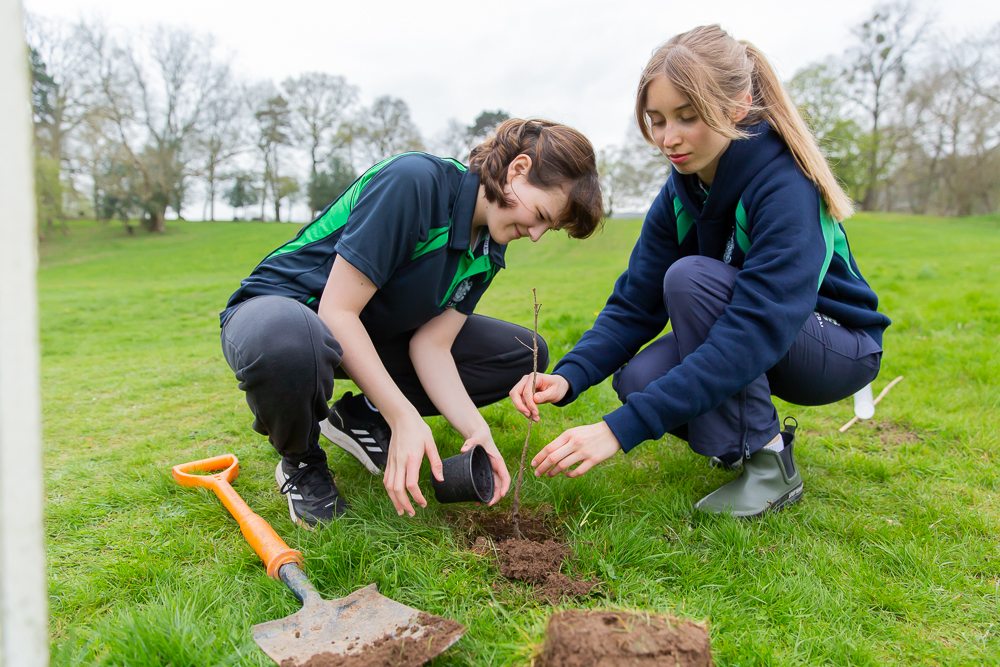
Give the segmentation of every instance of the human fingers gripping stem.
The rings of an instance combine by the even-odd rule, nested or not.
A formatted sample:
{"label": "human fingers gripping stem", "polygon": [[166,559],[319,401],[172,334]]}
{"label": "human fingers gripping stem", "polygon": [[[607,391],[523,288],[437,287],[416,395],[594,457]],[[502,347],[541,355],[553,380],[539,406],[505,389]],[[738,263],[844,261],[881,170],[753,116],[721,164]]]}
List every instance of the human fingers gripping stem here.
{"label": "human fingers gripping stem", "polygon": [[486,506],[492,506],[505,496],[509,489],[511,481],[510,475],[505,462],[490,433],[487,429],[485,432],[479,432],[475,433],[465,441],[461,449],[462,454],[477,444],[482,445],[486,451],[489,458],[494,475],[494,496]]}
{"label": "human fingers gripping stem", "polygon": [[[564,432],[535,455],[530,464],[535,468],[535,477],[546,474],[551,478],[563,472],[570,478],[581,476],[598,464],[614,456],[622,448],[607,424],[602,421],[598,423],[572,428]],[[579,464],[575,469],[569,469],[575,464]]]}
{"label": "human fingers gripping stem", "polygon": [[419,472],[424,455],[428,458],[432,473],[439,481],[443,480],[442,465],[430,428],[419,416],[404,418],[399,424],[393,426],[386,468],[383,479],[384,486],[398,514],[406,513],[415,517],[415,512],[411,500],[421,507],[426,507],[427,503],[419,488]]}
{"label": "human fingers gripping stem", "polygon": [[532,374],[525,375],[510,391],[509,395],[516,409],[522,414],[536,422],[540,421],[540,415],[536,405],[541,404],[558,402],[564,398],[569,391],[570,387],[568,382],[562,375],[538,373],[535,382],[535,391],[532,395]]}

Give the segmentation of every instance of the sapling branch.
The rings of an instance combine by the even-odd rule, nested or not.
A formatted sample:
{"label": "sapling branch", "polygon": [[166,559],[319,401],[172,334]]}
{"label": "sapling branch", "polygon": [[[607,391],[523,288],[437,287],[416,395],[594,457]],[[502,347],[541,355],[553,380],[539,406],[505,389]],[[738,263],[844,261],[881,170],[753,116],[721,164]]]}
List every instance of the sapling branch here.
{"label": "sapling branch", "polygon": [[[520,459],[518,474],[513,497],[512,512],[512,526],[515,539],[521,539],[520,525],[519,497],[522,484],[526,457],[531,435],[532,419],[529,411],[527,432]],[[536,288],[533,288],[534,314],[534,323],[532,339],[533,364],[531,390],[532,402],[536,387],[536,383],[538,360],[537,330],[538,326],[538,315],[541,305],[537,300]],[[518,339],[522,345],[528,346]]]}

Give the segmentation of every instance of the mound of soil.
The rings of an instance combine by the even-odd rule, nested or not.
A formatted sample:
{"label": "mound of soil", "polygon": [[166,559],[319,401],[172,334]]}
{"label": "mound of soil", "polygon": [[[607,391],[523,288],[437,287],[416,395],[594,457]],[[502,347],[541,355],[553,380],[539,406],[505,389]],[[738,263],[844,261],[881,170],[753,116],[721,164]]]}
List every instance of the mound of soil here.
{"label": "mound of soil", "polygon": [[523,539],[514,539],[510,512],[486,512],[454,513],[451,517],[453,522],[464,529],[467,537],[471,542],[471,550],[479,555],[493,554],[499,563],[501,575],[511,580],[522,581],[537,586],[537,591],[542,598],[552,603],[569,598],[589,595],[602,582],[598,579],[590,580],[575,580],[560,573],[561,566],[570,555],[570,548],[558,540],[551,507],[544,507],[539,510],[533,511],[522,508],[520,526]]}
{"label": "mound of soil", "polygon": [[[464,534],[469,544],[473,544],[481,537],[491,539],[495,542],[510,539],[514,537],[510,511],[457,509],[448,513],[448,520],[460,532]],[[542,541],[559,538],[552,506],[544,506],[536,510],[521,508],[520,528],[523,538],[534,541]]]}
{"label": "mound of soil", "polygon": [[538,593],[552,604],[567,598],[587,596],[600,584],[600,580],[575,580],[560,573],[561,566],[570,553],[567,546],[553,540],[538,542],[527,540],[508,539],[500,542],[495,546],[500,563],[500,573],[509,579],[522,581],[542,586]]}
{"label": "mound of soil", "polygon": [[537,541],[509,539],[499,542],[496,547],[500,560],[500,572],[505,577],[530,583],[544,583],[550,574],[558,573],[569,552],[568,548],[553,540]]}
{"label": "mound of soil", "polygon": [[591,610],[569,610],[552,615],[550,619],[542,655],[536,664],[540,667],[609,667],[620,665],[643,667],[663,666],[678,667],[710,667],[713,663],[711,656],[709,636],[706,629],[689,621],[682,621],[661,615]]}
{"label": "mound of soil", "polygon": [[[465,628],[455,621],[421,612],[412,625],[396,627],[395,635],[387,633],[381,638],[368,645],[360,647],[359,652],[346,655],[326,652],[313,656],[304,663],[296,663],[289,658],[281,662],[279,667],[419,667],[439,654],[452,644],[456,637],[464,633]],[[417,639],[413,637],[423,627],[430,627],[437,626],[436,630],[429,630]]]}

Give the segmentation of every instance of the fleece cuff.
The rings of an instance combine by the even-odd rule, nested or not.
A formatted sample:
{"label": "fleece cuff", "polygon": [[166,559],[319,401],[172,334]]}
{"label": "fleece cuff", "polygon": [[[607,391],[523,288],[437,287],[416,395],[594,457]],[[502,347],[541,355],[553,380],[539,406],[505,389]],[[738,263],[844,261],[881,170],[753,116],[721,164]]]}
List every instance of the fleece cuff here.
{"label": "fleece cuff", "polygon": [[654,439],[647,426],[639,417],[635,410],[630,405],[626,404],[609,414],[602,417],[615,436],[624,452],[628,452],[644,441]]}
{"label": "fleece cuff", "polygon": [[584,370],[572,362],[559,365],[553,372],[553,374],[562,376],[568,381],[570,388],[564,398],[553,404],[558,407],[563,407],[574,401],[582,390],[588,387],[588,378]]}

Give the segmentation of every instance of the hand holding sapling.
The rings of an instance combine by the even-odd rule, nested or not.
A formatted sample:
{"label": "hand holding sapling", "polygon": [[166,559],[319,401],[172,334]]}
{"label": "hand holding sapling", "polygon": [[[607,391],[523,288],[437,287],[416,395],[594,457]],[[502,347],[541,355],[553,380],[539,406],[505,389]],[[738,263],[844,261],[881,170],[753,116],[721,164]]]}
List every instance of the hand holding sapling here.
{"label": "hand holding sapling", "polygon": [[[570,478],[582,475],[596,465],[614,456],[621,448],[619,443],[606,423],[602,421],[597,423],[568,429],[545,447],[534,457],[531,463],[535,470],[535,477],[547,473],[550,478],[563,472]],[[573,470],[568,469],[577,463],[581,464]]]}
{"label": "hand holding sapling", "polygon": [[539,404],[559,402],[570,391],[569,383],[562,375],[543,374],[535,374],[535,383],[533,392],[532,374],[525,375],[509,393],[511,399],[516,409],[526,417],[536,422],[540,421],[540,415],[536,406]]}

